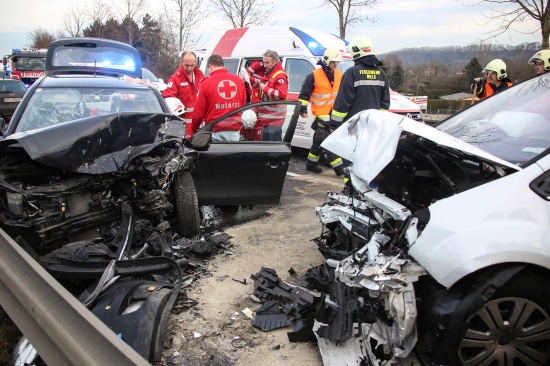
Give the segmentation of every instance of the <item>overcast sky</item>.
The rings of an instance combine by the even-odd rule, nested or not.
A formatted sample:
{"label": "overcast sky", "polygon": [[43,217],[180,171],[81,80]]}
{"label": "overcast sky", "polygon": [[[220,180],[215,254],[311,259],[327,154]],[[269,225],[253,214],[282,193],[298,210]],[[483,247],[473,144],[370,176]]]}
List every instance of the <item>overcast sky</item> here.
{"label": "overcast sky", "polygon": [[[487,33],[496,28],[492,24],[484,25],[488,20],[483,14],[489,15],[491,11],[479,7],[469,7],[462,4],[472,4],[476,0],[380,0],[380,4],[375,11],[369,13],[378,15],[379,19],[376,23],[365,22],[357,25],[349,30],[345,38],[349,40],[358,35],[367,35],[373,40],[375,53],[383,53],[409,47],[466,45],[477,43],[489,37]],[[87,0],[19,0],[4,6],[0,14],[0,51],[3,55],[10,49],[29,45],[28,32],[40,26],[54,32],[61,27],[61,17],[68,5],[77,1],[86,4]],[[332,7],[318,8],[319,0],[278,0],[277,25],[306,27],[338,34],[338,24],[336,11]],[[524,42],[541,42],[541,37],[536,22],[531,21],[518,25],[518,29],[524,32],[536,32],[527,34],[511,32],[485,42],[517,45]],[[202,36],[201,41],[206,42],[214,30],[220,31],[229,27],[217,14],[206,14],[201,30]],[[162,7],[163,0],[148,0],[152,14],[156,14]]]}

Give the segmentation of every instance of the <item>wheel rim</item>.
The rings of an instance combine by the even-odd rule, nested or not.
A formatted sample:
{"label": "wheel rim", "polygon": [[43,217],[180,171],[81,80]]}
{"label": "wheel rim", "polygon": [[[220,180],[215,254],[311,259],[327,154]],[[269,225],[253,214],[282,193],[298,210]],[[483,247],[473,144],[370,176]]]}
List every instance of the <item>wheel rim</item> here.
{"label": "wheel rim", "polygon": [[534,302],[523,298],[503,298],[488,302],[479,310],[466,320],[467,329],[459,345],[458,352],[458,357],[461,365],[497,366],[510,365],[543,365],[550,357],[550,317],[547,312]]}

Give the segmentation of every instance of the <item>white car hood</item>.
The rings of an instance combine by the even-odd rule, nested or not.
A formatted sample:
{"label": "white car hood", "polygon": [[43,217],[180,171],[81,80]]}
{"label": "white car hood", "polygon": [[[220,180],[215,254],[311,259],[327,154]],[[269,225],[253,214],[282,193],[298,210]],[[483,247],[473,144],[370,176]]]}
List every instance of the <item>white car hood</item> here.
{"label": "white car hood", "polygon": [[455,149],[501,166],[512,168],[519,171],[521,168],[472,145],[458,139],[430,126],[415,121],[406,117],[389,112],[371,109],[358,113],[327,137],[321,145],[324,149],[328,150],[353,163],[353,172],[369,184],[394,157],[401,134],[404,131],[423,137],[440,145]]}

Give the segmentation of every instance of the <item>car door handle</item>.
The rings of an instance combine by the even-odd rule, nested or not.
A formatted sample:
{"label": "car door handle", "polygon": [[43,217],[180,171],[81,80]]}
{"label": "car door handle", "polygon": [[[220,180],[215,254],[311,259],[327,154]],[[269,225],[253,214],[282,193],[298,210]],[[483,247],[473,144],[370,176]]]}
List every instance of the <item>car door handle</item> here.
{"label": "car door handle", "polygon": [[285,164],[285,162],[273,162],[267,161],[265,164],[265,165],[270,167],[271,168],[278,168],[280,166],[284,166]]}

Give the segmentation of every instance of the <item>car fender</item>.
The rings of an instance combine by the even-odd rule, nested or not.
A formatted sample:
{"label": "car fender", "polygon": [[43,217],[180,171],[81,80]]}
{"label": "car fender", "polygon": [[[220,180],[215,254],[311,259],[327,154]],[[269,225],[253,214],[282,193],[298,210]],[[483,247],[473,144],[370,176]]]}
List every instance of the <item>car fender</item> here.
{"label": "car fender", "polygon": [[[424,267],[431,276],[442,285],[448,288],[464,277],[483,268],[502,263],[529,263],[547,268],[550,261],[550,230],[547,225],[550,220],[550,203],[528,189],[529,183],[542,174],[543,170],[537,163],[518,172],[439,201],[429,207],[430,220],[416,242],[411,245],[409,254]],[[524,189],[514,189],[512,194],[506,195],[513,187],[524,187]]]}

